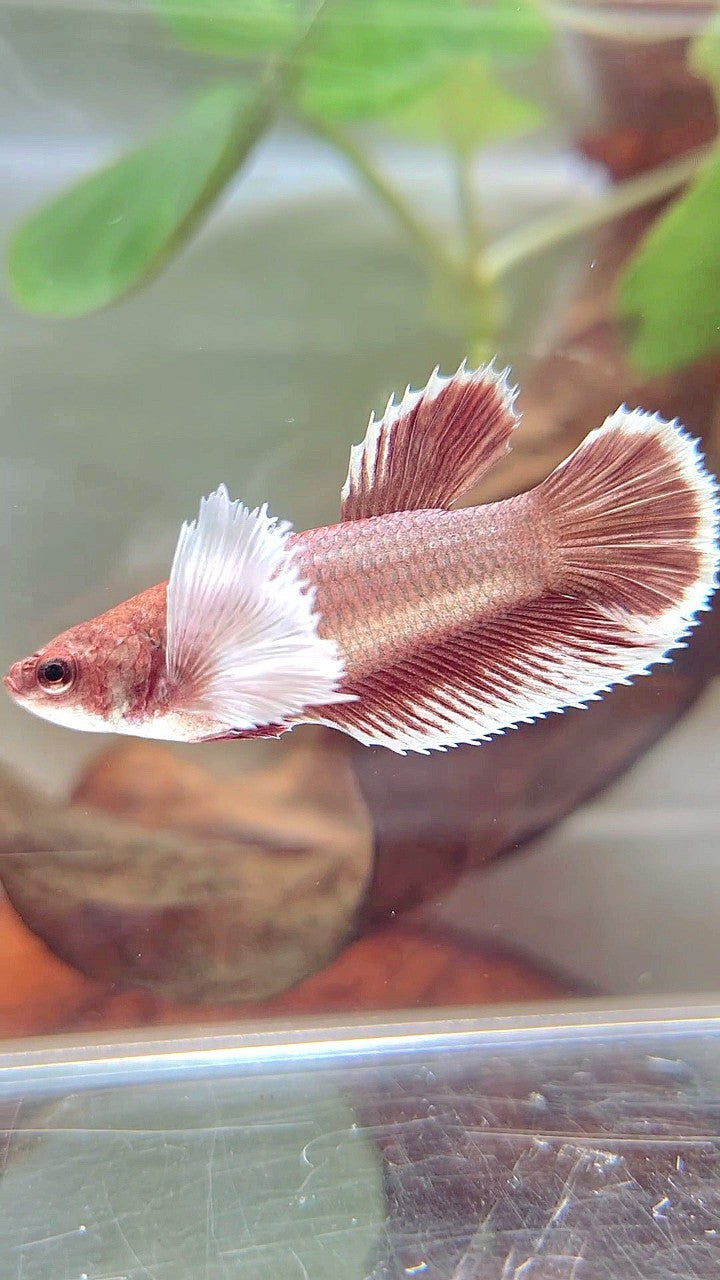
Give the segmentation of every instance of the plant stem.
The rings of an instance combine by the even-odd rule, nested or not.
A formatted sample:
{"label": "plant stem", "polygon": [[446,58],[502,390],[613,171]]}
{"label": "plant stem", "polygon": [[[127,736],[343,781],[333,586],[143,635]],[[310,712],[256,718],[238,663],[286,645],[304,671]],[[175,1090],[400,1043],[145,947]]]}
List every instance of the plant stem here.
{"label": "plant stem", "polygon": [[474,282],[476,274],[474,264],[477,255],[482,252],[485,239],[477,205],[472,172],[473,154],[452,148],[453,161],[457,199],[461,225],[463,233],[469,278]]}
{"label": "plant stem", "polygon": [[244,163],[255,146],[273,124],[285,100],[291,91],[300,73],[302,54],[313,37],[317,23],[330,0],[317,0],[293,46],[281,56],[269,59],[250,98],[238,111],[234,132],[200,199],[169,241],[153,267],[153,273],[160,269],[205,217],[210,207]]}
{"label": "plant stem", "polygon": [[471,179],[471,157],[457,153],[457,190],[465,242],[465,252],[461,260],[447,250],[442,242],[423,221],[419,220],[402,196],[353,137],[335,125],[313,116],[303,115],[301,120],[311,132],[331,145],[348,160],[355,172],[379,200],[410,239],[420,257],[435,271],[440,279],[453,281],[456,287],[458,316],[465,310],[469,319],[466,331],[466,349],[472,361],[477,365],[490,358],[496,344],[492,338],[497,326],[495,317],[498,309],[496,282],[476,268],[476,259],[483,236]]}
{"label": "plant stem", "polygon": [[488,279],[497,281],[526,259],[662,198],[685,184],[714,150],[712,146],[693,151],[679,159],[617,185],[606,195],[579,208],[547,215],[495,242],[475,262],[475,272]]}
{"label": "plant stem", "polygon": [[406,233],[420,255],[444,276],[449,274],[456,277],[459,272],[459,265],[454,257],[446,252],[442,244],[425,223],[416,217],[414,212],[398,191],[365,151],[346,131],[327,121],[304,113],[300,120],[310,132],[328,143],[348,160],[353,169]]}

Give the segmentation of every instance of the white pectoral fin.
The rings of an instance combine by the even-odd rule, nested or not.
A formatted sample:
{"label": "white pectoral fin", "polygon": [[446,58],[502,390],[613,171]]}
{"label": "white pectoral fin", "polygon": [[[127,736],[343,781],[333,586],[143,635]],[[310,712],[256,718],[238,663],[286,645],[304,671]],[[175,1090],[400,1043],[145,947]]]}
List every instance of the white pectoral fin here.
{"label": "white pectoral fin", "polygon": [[345,669],[335,642],[320,637],[313,590],[301,580],[289,542],[290,526],[271,517],[265,507],[253,510],[231,500],[223,485],[201,502],[197,520],[183,525],[176,548],[167,593],[167,671],[171,698],[187,713],[207,717],[228,730],[249,730],[263,725],[287,722],[311,705],[331,703],[343,699],[338,691]]}

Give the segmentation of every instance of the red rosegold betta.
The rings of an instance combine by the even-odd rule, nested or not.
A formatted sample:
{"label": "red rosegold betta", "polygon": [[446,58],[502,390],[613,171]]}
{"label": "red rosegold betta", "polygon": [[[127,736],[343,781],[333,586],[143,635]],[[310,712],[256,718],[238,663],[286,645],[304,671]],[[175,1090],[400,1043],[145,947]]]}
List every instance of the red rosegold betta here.
{"label": "red rosegold betta", "polygon": [[716,485],[705,470],[695,441],[676,423],[622,406],[539,485],[527,493],[476,508],[452,508],[505,452],[518,421],[507,373],[488,366],[471,373],[464,366],[450,379],[434,373],[424,389],[390,402],[381,421],[371,419],[364,443],[353,449],[338,524],[297,534],[262,508],[250,511],[220,488],[201,502],[198,518],[181,530],[169,580],[62,634],[38,652],[14,665],[4,680],[12,697],[30,711],[69,727],[183,741],[277,735],[311,721],[343,730],[366,744],[423,752],[482,740],[513,725],[585,702],[668,657],[706,604],[715,584],[717,515]]}

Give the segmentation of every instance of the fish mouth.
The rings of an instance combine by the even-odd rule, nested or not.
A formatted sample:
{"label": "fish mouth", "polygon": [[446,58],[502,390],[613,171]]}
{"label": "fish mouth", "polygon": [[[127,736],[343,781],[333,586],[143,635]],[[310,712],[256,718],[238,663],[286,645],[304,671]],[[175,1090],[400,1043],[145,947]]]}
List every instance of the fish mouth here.
{"label": "fish mouth", "polygon": [[18,696],[20,695],[21,691],[19,686],[10,672],[3,677],[3,683],[11,695]]}

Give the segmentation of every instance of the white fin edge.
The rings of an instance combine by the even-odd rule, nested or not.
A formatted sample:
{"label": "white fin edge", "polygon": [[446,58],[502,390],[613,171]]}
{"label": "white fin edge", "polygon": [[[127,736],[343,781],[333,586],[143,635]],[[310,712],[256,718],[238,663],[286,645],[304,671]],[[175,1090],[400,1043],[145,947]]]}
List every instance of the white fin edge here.
{"label": "white fin edge", "polygon": [[223,485],[201,501],[197,519],[182,526],[168,583],[166,658],[169,700],[187,714],[205,717],[221,729],[242,731],[291,720],[307,706],[347,700],[339,691],[345,667],[335,642],[320,637],[313,589],[301,580],[288,542],[292,526],[269,515],[266,506],[251,510],[231,498]]}

